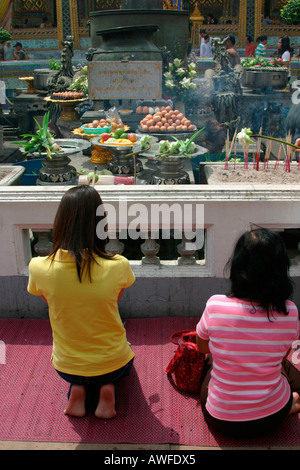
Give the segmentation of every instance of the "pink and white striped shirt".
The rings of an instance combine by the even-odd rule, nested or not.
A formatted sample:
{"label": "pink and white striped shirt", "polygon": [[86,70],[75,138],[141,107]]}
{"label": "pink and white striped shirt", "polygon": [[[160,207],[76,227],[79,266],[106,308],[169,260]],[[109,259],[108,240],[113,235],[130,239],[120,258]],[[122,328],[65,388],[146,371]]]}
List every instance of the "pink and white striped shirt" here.
{"label": "pink and white striped shirt", "polygon": [[287,300],[288,315],[274,313],[270,315],[271,322],[262,308],[249,302],[223,295],[214,295],[208,301],[204,312],[196,328],[198,336],[205,340],[209,340],[209,347],[213,360],[213,368],[208,389],[207,410],[215,418],[228,421],[249,421],[259,419],[275,413],[286,405],[290,397],[291,391],[287,380],[281,373],[281,362],[294,341],[299,338],[299,323],[297,306],[292,302]]}

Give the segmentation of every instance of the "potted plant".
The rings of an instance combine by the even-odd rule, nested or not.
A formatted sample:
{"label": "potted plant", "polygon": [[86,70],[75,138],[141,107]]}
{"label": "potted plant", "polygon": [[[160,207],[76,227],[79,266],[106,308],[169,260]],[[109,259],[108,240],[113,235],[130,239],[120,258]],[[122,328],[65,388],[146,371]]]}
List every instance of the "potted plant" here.
{"label": "potted plant", "polygon": [[16,144],[23,146],[25,155],[32,155],[37,154],[39,158],[45,157],[44,163],[44,167],[40,169],[37,184],[43,185],[50,184],[58,184],[62,185],[73,184],[73,181],[76,176],[76,169],[69,165],[70,159],[55,142],[54,135],[48,130],[50,115],[49,111],[44,115],[42,125],[35,119],[38,129],[35,134],[25,134],[21,136],[25,139],[30,137],[30,140],[25,142],[17,142]]}
{"label": "potted plant", "polygon": [[298,24],[300,20],[300,0],[290,0],[280,11],[280,15],[282,20],[287,24]]}

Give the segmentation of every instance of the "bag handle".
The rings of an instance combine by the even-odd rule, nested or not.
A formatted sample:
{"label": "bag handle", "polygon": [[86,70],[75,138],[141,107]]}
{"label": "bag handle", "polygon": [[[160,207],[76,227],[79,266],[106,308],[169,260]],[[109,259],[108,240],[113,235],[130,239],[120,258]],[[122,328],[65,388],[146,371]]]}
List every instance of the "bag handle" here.
{"label": "bag handle", "polygon": [[[194,330],[182,330],[172,334],[170,338],[171,342],[176,345],[183,346],[187,347],[189,349],[193,349],[198,352],[198,348],[196,344],[185,340],[184,337],[188,335],[196,335],[196,331]],[[177,338],[175,337],[179,337],[179,341],[178,342],[173,338]]]}

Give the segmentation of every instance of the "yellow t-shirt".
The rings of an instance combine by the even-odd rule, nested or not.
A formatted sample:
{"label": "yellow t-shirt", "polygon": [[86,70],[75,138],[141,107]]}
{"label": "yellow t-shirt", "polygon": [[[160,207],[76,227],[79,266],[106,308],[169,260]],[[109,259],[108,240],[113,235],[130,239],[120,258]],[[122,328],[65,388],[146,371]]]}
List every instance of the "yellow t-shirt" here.
{"label": "yellow t-shirt", "polygon": [[96,257],[97,263],[93,263],[91,270],[92,283],[86,275],[80,284],[77,274],[75,261],[66,250],[59,250],[52,265],[49,257],[37,257],[32,259],[29,265],[29,280],[27,289],[30,294],[44,296],[49,306],[49,314],[53,335],[53,345],[52,362],[55,369],[68,374],[83,376],[96,376],[112,372],[126,365],[135,355],[126,339],[126,332],[119,314],[117,299],[121,290],[133,284],[135,278],[127,259],[117,255],[111,260]]}

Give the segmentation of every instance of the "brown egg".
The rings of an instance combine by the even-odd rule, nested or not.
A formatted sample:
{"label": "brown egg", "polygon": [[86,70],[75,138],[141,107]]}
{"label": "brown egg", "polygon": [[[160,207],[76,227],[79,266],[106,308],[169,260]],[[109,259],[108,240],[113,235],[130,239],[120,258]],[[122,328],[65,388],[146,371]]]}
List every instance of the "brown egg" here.
{"label": "brown egg", "polygon": [[174,110],[173,113],[177,115],[181,112],[178,110]]}
{"label": "brown egg", "polygon": [[158,123],[159,121],[160,123],[161,118],[162,117],[155,114],[153,117],[154,122]]}
{"label": "brown egg", "polygon": [[143,115],[144,114],[148,114],[149,112],[149,108],[146,106],[144,106],[142,110]]}
{"label": "brown egg", "polygon": [[185,125],[182,125],[182,129],[183,131],[187,131],[188,129],[189,128]]}
{"label": "brown egg", "polygon": [[149,126],[149,131],[151,132],[155,132],[155,126]]}
{"label": "brown egg", "polygon": [[164,125],[164,126],[167,130],[170,126],[170,124],[166,122]]}
{"label": "brown egg", "polygon": [[191,121],[190,120],[186,120],[185,123],[186,126],[190,126],[191,125]]}
{"label": "brown egg", "polygon": [[164,117],[163,118],[162,116],[161,121],[164,125],[167,121],[168,120]]}
{"label": "brown egg", "polygon": [[160,129],[161,131],[165,131],[168,129],[164,126],[161,126]]}
{"label": "brown egg", "polygon": [[170,119],[171,118],[171,114],[169,113],[167,113],[164,115],[166,119]]}
{"label": "brown egg", "polygon": [[171,131],[175,131],[175,126],[169,126],[168,131],[173,132]]}
{"label": "brown egg", "polygon": [[160,121],[156,123],[156,127],[157,125],[160,129],[161,128],[163,124],[162,123],[161,121]]}
{"label": "brown egg", "polygon": [[171,111],[173,109],[169,106],[167,106],[166,109],[167,111]]}
{"label": "brown egg", "polygon": [[177,126],[181,125],[181,120],[177,119],[175,122],[175,126]]}
{"label": "brown egg", "polygon": [[142,128],[143,131],[148,131],[149,129],[147,125],[143,125]]}
{"label": "brown egg", "polygon": [[96,128],[99,124],[99,121],[98,120],[94,120],[92,123],[92,127]]}
{"label": "brown egg", "polygon": [[188,128],[188,130],[194,130],[195,126],[194,128],[194,125],[189,125]]}
{"label": "brown egg", "polygon": [[152,114],[147,114],[146,117],[148,119],[152,119],[153,118]]}
{"label": "brown egg", "polygon": [[142,108],[143,110],[142,106],[138,106],[136,109],[136,113],[139,114],[143,113],[142,112]]}
{"label": "brown egg", "polygon": [[156,125],[154,127],[155,131],[159,131],[160,129],[160,127]]}
{"label": "brown egg", "polygon": [[147,125],[150,126],[154,126],[155,125],[155,121],[152,119],[151,119],[147,121]]}
{"label": "brown egg", "polygon": [[171,126],[173,124],[173,120],[172,119],[168,119],[168,122]]}
{"label": "brown egg", "polygon": [[176,127],[176,131],[181,131],[182,130],[182,126],[181,125],[177,125]]}
{"label": "brown egg", "polygon": [[177,114],[177,118],[181,120],[181,119],[185,117],[184,116],[182,113],[178,113],[180,114]]}

